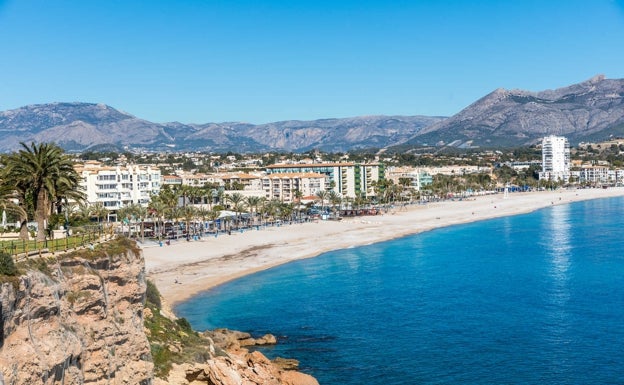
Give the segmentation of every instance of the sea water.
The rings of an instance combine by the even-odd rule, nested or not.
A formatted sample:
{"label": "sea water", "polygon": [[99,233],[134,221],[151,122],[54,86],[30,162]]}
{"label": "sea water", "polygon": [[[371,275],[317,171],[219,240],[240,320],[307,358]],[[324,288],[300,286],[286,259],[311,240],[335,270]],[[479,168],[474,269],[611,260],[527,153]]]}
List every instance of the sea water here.
{"label": "sea water", "polygon": [[194,298],[176,308],[179,315],[186,317],[196,329],[226,327],[259,335],[270,332],[280,337],[278,345],[261,350],[269,357],[281,356],[300,360],[302,370],[315,376],[321,384],[380,384],[624,384],[624,198],[613,198],[553,206],[532,213],[449,227],[386,242],[327,253],[316,258],[294,262],[229,283]]}

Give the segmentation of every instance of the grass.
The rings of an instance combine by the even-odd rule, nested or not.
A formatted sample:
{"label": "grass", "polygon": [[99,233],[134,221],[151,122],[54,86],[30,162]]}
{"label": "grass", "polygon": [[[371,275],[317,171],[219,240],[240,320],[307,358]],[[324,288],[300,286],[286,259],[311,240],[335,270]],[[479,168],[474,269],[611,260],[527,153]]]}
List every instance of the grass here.
{"label": "grass", "polygon": [[189,322],[184,318],[180,318],[175,321],[163,316],[160,311],[160,297],[156,287],[151,281],[148,281],[146,297],[146,308],[151,312],[151,316],[145,316],[144,324],[148,332],[148,339],[150,343],[151,351],[154,364],[154,372],[156,377],[165,378],[168,374],[171,367],[172,363],[197,362],[203,362],[209,358],[208,343],[206,339],[200,336],[197,332],[193,331]]}

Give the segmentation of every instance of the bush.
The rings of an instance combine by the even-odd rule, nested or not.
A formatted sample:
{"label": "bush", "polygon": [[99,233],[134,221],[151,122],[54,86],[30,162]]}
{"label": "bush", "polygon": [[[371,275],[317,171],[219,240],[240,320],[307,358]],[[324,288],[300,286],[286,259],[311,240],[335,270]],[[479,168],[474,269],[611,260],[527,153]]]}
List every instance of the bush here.
{"label": "bush", "polygon": [[13,260],[12,256],[4,252],[0,252],[0,275],[14,276],[17,275],[17,269]]}
{"label": "bush", "polygon": [[193,330],[189,322],[186,318],[183,317],[181,318],[176,319],[176,322],[178,325],[184,332],[189,333],[193,333]]}
{"label": "bush", "polygon": [[146,297],[146,301],[148,304],[152,304],[154,306],[158,309],[162,308],[161,300],[161,296],[155,284],[151,280],[147,280]]}

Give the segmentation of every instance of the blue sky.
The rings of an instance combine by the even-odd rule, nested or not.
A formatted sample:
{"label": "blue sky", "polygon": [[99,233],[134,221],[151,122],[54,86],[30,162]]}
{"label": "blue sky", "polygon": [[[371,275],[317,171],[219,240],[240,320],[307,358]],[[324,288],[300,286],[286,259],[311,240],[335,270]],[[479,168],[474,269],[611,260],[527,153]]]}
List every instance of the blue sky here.
{"label": "blue sky", "polygon": [[102,102],[145,119],[157,122],[177,121],[188,123],[239,121],[254,123],[293,119],[308,119],[370,115],[452,115],[498,87],[536,91],[560,87],[579,82],[601,73],[608,78],[624,78],[624,0],[420,1],[304,1],[132,1],[0,0],[0,111],[31,104],[64,101]]}

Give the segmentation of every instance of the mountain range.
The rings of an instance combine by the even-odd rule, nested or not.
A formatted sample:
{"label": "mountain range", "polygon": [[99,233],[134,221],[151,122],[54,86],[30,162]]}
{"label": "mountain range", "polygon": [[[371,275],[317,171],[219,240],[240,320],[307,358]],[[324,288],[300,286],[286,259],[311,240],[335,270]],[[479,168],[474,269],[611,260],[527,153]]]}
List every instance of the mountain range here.
{"label": "mountain range", "polygon": [[404,150],[415,146],[502,147],[536,144],[544,135],[554,134],[567,136],[572,143],[606,139],[613,136],[624,136],[624,79],[607,79],[601,74],[584,82],[559,89],[538,92],[498,89],[485,96],[451,117],[409,116],[373,116],[305,121],[284,121],[257,125],[237,122],[194,124],[149,122],[104,104],[84,103],[55,103],[32,105],[0,112],[0,152],[14,151],[21,142],[55,142],[68,151],[138,149],[150,151],[173,151],[254,152],[277,151],[299,152],[315,149],[331,152],[342,152],[357,149],[395,148]]}
{"label": "mountain range", "polygon": [[504,147],[534,144],[546,135],[557,135],[566,136],[572,144],[584,141],[604,140],[614,136],[624,136],[624,79],[607,79],[602,75],[598,75],[581,83],[557,89],[538,92],[498,89],[478,100],[455,115],[421,130],[404,144],[407,145],[449,145],[457,147],[488,146]]}

